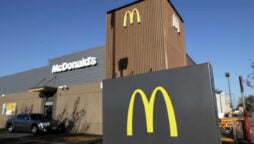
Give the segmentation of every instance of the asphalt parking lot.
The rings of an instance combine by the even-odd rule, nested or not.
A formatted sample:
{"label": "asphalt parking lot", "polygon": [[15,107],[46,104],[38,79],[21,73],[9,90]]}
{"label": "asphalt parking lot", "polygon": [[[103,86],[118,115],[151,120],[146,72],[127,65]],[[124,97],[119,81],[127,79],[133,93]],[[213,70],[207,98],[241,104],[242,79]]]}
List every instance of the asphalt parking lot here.
{"label": "asphalt parking lot", "polygon": [[79,134],[73,135],[75,134],[59,133],[50,133],[46,134],[34,135],[30,133],[8,133],[8,132],[4,130],[0,130],[0,143],[3,144],[102,144],[102,136],[87,135]]}
{"label": "asphalt parking lot", "polygon": [[[32,133],[25,133],[19,132],[13,133],[9,133],[5,130],[4,129],[0,129],[0,143],[3,144],[102,144],[102,136],[89,135],[79,134],[58,133],[49,133],[37,135],[33,135]],[[254,118],[250,118],[250,125],[252,133],[252,143],[254,139]],[[237,141],[239,142],[226,142],[221,144],[250,144],[245,141],[241,140]]]}

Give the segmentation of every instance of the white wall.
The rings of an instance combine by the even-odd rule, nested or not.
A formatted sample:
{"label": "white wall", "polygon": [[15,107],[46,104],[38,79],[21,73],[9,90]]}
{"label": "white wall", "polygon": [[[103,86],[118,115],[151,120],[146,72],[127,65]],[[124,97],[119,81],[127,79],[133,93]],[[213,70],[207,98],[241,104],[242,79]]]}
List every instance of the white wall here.
{"label": "white wall", "polygon": [[229,95],[224,92],[220,92],[222,93],[216,93],[217,105],[218,113],[224,113],[231,112],[230,103],[230,99]]}

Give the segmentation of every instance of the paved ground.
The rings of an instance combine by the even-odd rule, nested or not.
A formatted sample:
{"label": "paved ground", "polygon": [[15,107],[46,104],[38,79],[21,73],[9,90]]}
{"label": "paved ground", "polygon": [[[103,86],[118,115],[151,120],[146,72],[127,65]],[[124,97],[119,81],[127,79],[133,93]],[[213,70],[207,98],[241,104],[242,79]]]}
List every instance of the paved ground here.
{"label": "paved ground", "polygon": [[[100,136],[85,135],[81,134],[77,135],[63,133],[55,134],[54,133],[48,134],[37,135],[35,136],[30,133],[8,133],[4,130],[0,130],[0,143],[3,144],[102,144],[102,137]],[[252,143],[250,144],[254,144],[254,118],[249,118],[250,125],[252,138]],[[225,144],[247,144],[249,143],[243,140],[237,140],[239,141],[234,143],[232,142],[222,143]]]}
{"label": "paved ground", "polygon": [[2,130],[0,130],[0,143],[3,144],[102,144],[102,138],[101,136],[83,135],[82,134],[78,135],[68,134],[64,133],[58,134],[50,133],[52,134],[45,134],[37,135],[35,136],[29,133],[7,133],[6,131]]}

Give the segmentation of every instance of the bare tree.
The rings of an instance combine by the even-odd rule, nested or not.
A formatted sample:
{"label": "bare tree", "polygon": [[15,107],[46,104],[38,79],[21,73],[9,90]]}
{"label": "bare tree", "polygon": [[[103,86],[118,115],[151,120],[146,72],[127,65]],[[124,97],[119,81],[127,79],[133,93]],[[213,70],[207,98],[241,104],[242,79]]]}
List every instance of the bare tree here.
{"label": "bare tree", "polygon": [[254,88],[254,83],[253,85],[254,77],[254,61],[252,61],[250,67],[251,65],[252,72],[246,76],[248,77],[247,78],[246,83],[248,87]]}

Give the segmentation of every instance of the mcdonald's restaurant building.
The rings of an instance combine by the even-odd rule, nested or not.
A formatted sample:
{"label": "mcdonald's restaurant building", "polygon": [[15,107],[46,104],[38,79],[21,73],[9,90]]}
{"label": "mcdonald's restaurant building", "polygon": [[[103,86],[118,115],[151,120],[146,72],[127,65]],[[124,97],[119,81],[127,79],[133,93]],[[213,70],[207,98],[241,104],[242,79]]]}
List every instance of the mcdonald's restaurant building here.
{"label": "mcdonald's restaurant building", "polygon": [[4,128],[6,120],[16,114],[23,113],[43,113],[55,119],[65,122],[68,131],[72,133],[84,133],[101,135],[103,122],[102,117],[103,110],[102,105],[103,94],[102,91],[103,87],[102,80],[107,79],[112,79],[121,77],[146,73],[186,66],[195,64],[185,51],[183,20],[169,0],[141,0],[107,12],[106,33],[106,45],[93,48],[49,60],[47,66],[42,67],[10,75],[2,77],[0,77],[0,108],[1,112],[0,121],[0,128]]}

